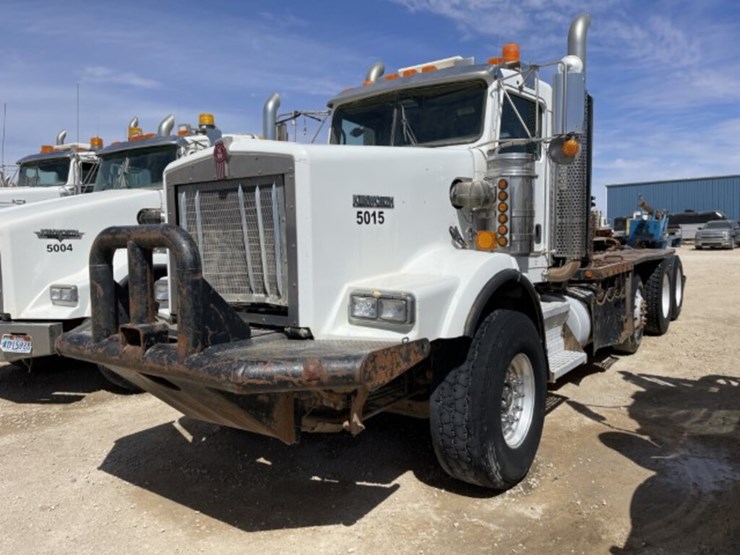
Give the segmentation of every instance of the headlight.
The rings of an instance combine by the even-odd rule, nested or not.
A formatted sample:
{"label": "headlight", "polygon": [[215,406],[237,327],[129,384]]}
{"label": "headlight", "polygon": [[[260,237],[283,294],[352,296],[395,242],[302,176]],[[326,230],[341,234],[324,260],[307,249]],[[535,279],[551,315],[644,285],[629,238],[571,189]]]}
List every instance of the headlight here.
{"label": "headlight", "polygon": [[78,291],[77,286],[71,285],[52,285],[50,288],[50,298],[53,305],[68,305],[72,304],[76,305],[78,302]]}
{"label": "headlight", "polygon": [[350,303],[350,313],[353,318],[372,319],[377,319],[378,315],[378,299],[372,297],[361,295],[352,295]]}
{"label": "headlight", "polygon": [[412,328],[415,320],[415,298],[410,293],[375,291],[355,291],[350,294],[349,311],[349,321],[354,324],[406,332]]}

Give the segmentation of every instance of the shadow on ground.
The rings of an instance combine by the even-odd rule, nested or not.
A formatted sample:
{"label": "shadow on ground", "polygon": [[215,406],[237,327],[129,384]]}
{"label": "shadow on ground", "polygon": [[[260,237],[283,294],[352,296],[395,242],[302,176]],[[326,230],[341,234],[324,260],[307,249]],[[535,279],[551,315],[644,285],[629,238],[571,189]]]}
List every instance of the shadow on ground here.
{"label": "shadow on ground", "polygon": [[[633,496],[630,508],[632,528],[624,547],[612,547],[611,553],[673,554],[678,553],[740,553],[740,393],[740,379],[726,376],[710,375],[694,380],[621,372],[624,379],[640,388],[634,395],[627,414],[640,425],[636,433],[611,431],[600,434],[601,441],[634,463],[655,473],[639,486]],[[587,417],[595,413],[587,407],[573,406]]]}
{"label": "shadow on ground", "polygon": [[121,479],[245,531],[269,530],[327,525],[352,525],[395,493],[400,486],[395,481],[409,470],[430,485],[463,495],[491,497],[494,493],[456,482],[445,475],[436,461],[430,441],[427,422],[393,415],[379,415],[368,422],[368,430],[356,437],[345,434],[304,434],[299,445],[286,446],[274,439],[208,424],[184,417],[177,421],[120,438],[99,468]]}
{"label": "shadow on ground", "polygon": [[59,357],[36,360],[30,368],[20,363],[0,365],[0,398],[19,404],[71,404],[82,400],[89,393],[109,388],[108,383],[97,370],[95,366],[72,360]]}

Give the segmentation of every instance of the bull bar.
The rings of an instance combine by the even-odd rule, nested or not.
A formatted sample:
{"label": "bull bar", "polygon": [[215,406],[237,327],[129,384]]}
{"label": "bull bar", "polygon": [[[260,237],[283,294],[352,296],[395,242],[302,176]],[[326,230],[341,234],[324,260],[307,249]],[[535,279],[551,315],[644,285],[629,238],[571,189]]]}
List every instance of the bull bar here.
{"label": "bull bar", "polygon": [[[401,342],[382,341],[290,339],[280,330],[253,330],[204,278],[197,246],[186,230],[171,224],[108,227],[98,235],[92,246],[89,261],[92,323],[64,334],[57,340],[57,349],[62,355],[104,365],[134,384],[148,391],[189,416],[276,437],[290,444],[296,440],[295,395],[324,390],[354,393],[358,402],[429,356],[431,344],[425,339]],[[177,296],[177,326],[158,319],[154,293],[153,251],[158,248],[168,248],[175,277],[173,295]],[[115,251],[126,248],[128,255],[128,296],[114,278],[112,264]],[[353,412],[362,412],[353,400]]]}

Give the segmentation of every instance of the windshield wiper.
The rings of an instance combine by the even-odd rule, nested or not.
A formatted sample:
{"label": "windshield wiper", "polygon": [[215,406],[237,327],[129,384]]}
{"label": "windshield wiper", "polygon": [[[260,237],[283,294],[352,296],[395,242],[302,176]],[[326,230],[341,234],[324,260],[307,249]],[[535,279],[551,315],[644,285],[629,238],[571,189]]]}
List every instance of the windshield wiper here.
{"label": "windshield wiper", "polygon": [[404,105],[401,103],[399,104],[401,115],[401,121],[403,133],[404,140],[407,144],[418,145],[418,142],[407,118]]}
{"label": "windshield wiper", "polygon": [[127,157],[121,165],[113,187],[115,189],[124,188],[128,188],[127,177],[128,175],[130,159]]}

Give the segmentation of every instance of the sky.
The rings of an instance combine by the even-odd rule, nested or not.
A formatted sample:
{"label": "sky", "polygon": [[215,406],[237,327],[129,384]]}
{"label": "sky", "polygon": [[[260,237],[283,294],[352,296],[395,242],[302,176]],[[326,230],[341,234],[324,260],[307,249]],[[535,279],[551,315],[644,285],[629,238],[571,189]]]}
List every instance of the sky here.
{"label": "sky", "polygon": [[[155,131],[164,116],[175,113],[177,123],[196,123],[199,112],[211,112],[224,132],[261,132],[262,105],[273,91],[282,94],[281,112],[325,109],[327,100],[347,87],[360,85],[371,63],[382,59],[388,73],[398,68],[455,55],[474,56],[479,62],[498,55],[504,42],[519,42],[523,60],[541,64],[565,56],[570,21],[583,10],[592,14],[587,55],[589,92],[594,98],[594,190],[599,208],[605,209],[605,184],[735,174],[740,172],[740,3],[729,0],[581,0],[360,0],[204,1],[130,0],[123,2],[3,0],[0,30],[0,103],[6,108],[3,162],[7,165],[53,141],[60,130],[66,128],[68,141],[99,135],[106,141],[124,140],[128,122],[136,115],[145,132]],[[298,141],[311,140],[316,126],[300,119],[296,128]]]}

